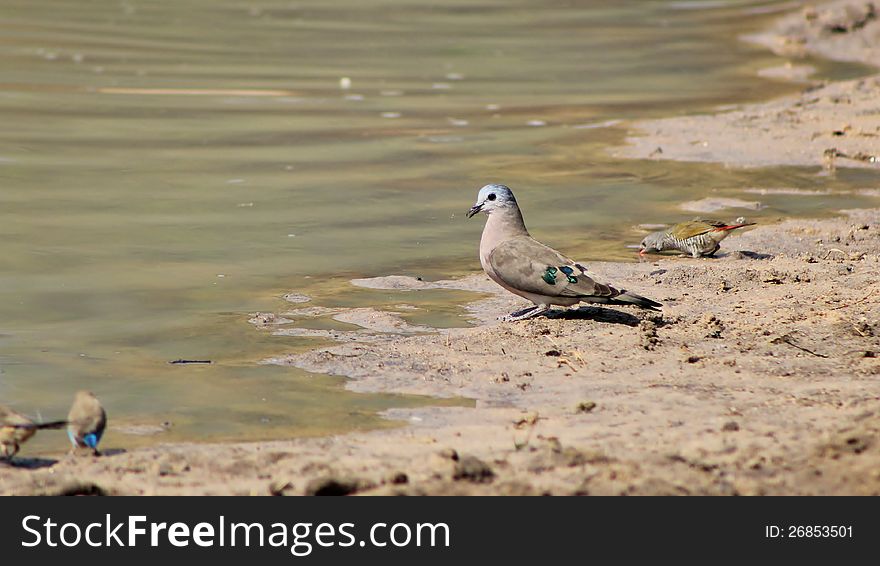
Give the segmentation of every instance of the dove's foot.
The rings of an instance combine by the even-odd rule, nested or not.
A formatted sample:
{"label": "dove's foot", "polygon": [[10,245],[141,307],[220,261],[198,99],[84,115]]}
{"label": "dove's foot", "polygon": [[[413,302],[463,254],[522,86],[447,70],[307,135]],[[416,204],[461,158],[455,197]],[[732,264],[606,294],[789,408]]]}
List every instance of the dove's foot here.
{"label": "dove's foot", "polygon": [[507,322],[517,321],[529,319],[545,313],[549,310],[549,306],[543,305],[523,309],[499,318],[501,320]]}

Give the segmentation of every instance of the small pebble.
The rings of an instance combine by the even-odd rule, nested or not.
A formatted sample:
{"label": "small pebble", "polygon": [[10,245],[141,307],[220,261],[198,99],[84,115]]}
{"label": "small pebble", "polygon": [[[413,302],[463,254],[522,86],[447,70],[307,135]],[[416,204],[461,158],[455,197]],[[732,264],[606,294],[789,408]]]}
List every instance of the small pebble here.
{"label": "small pebble", "polygon": [[577,413],[588,413],[595,409],[597,405],[594,401],[584,401],[577,404],[575,409]]}

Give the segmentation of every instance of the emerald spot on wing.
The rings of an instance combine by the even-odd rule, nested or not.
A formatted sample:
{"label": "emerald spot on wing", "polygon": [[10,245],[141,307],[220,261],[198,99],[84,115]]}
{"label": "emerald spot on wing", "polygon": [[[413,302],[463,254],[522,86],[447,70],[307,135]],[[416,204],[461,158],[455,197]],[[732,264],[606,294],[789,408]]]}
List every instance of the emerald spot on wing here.
{"label": "emerald spot on wing", "polygon": [[574,284],[578,282],[577,277],[573,276],[574,270],[568,266],[562,266],[558,267],[548,266],[544,273],[542,275],[542,279],[547,283],[555,286],[557,273],[561,271],[565,275],[568,282]]}

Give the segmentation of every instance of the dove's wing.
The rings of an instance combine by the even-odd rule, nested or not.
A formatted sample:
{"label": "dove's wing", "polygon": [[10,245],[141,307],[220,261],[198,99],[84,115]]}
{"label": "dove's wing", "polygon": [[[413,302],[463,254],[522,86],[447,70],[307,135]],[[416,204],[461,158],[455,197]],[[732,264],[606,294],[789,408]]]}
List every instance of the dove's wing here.
{"label": "dove's wing", "polygon": [[496,275],[509,286],[521,291],[551,297],[598,297],[610,299],[619,296],[620,292],[612,287],[598,283],[585,274],[583,267],[550,248],[528,236],[519,236],[508,240],[495,247],[488,257],[489,262]]}

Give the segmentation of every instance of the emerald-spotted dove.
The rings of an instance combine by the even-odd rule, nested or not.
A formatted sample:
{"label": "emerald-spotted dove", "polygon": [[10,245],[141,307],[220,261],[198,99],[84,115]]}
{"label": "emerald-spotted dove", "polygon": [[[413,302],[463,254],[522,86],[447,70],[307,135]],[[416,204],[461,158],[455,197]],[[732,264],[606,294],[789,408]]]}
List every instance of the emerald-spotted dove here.
{"label": "emerald-spotted dove", "polygon": [[10,461],[17,453],[22,445],[34,435],[40,429],[56,429],[64,426],[67,421],[56,421],[44,423],[36,423],[30,418],[7,407],[0,405],[0,457]]}
{"label": "emerald-spotted dove", "polygon": [[640,245],[640,254],[659,252],[670,250],[678,250],[689,254],[695,258],[714,255],[719,249],[721,241],[729,235],[732,230],[756,224],[742,222],[731,224],[715,220],[695,219],[695,220],[679,223],[666,230],[651,233],[644,238]]}
{"label": "emerald-spotted dove", "polygon": [[480,189],[476,203],[467,213],[468,218],[482,211],[488,216],[480,242],[480,262],[486,274],[503,288],[532,302],[535,306],[508,315],[504,320],[522,320],[546,313],[551,305],[570,306],[583,302],[617,305],[634,305],[654,311],[663,305],[644,297],[597,282],[587,275],[585,267],[532,238],[525,226],[522,215],[512,191],[504,185],[490,184]]}
{"label": "emerald-spotted dove", "polygon": [[97,448],[105,429],[107,420],[105,411],[98,399],[90,391],[77,391],[68,416],[68,425],[67,430],[69,438],[75,450],[80,449],[89,450],[93,453],[97,453]]}

